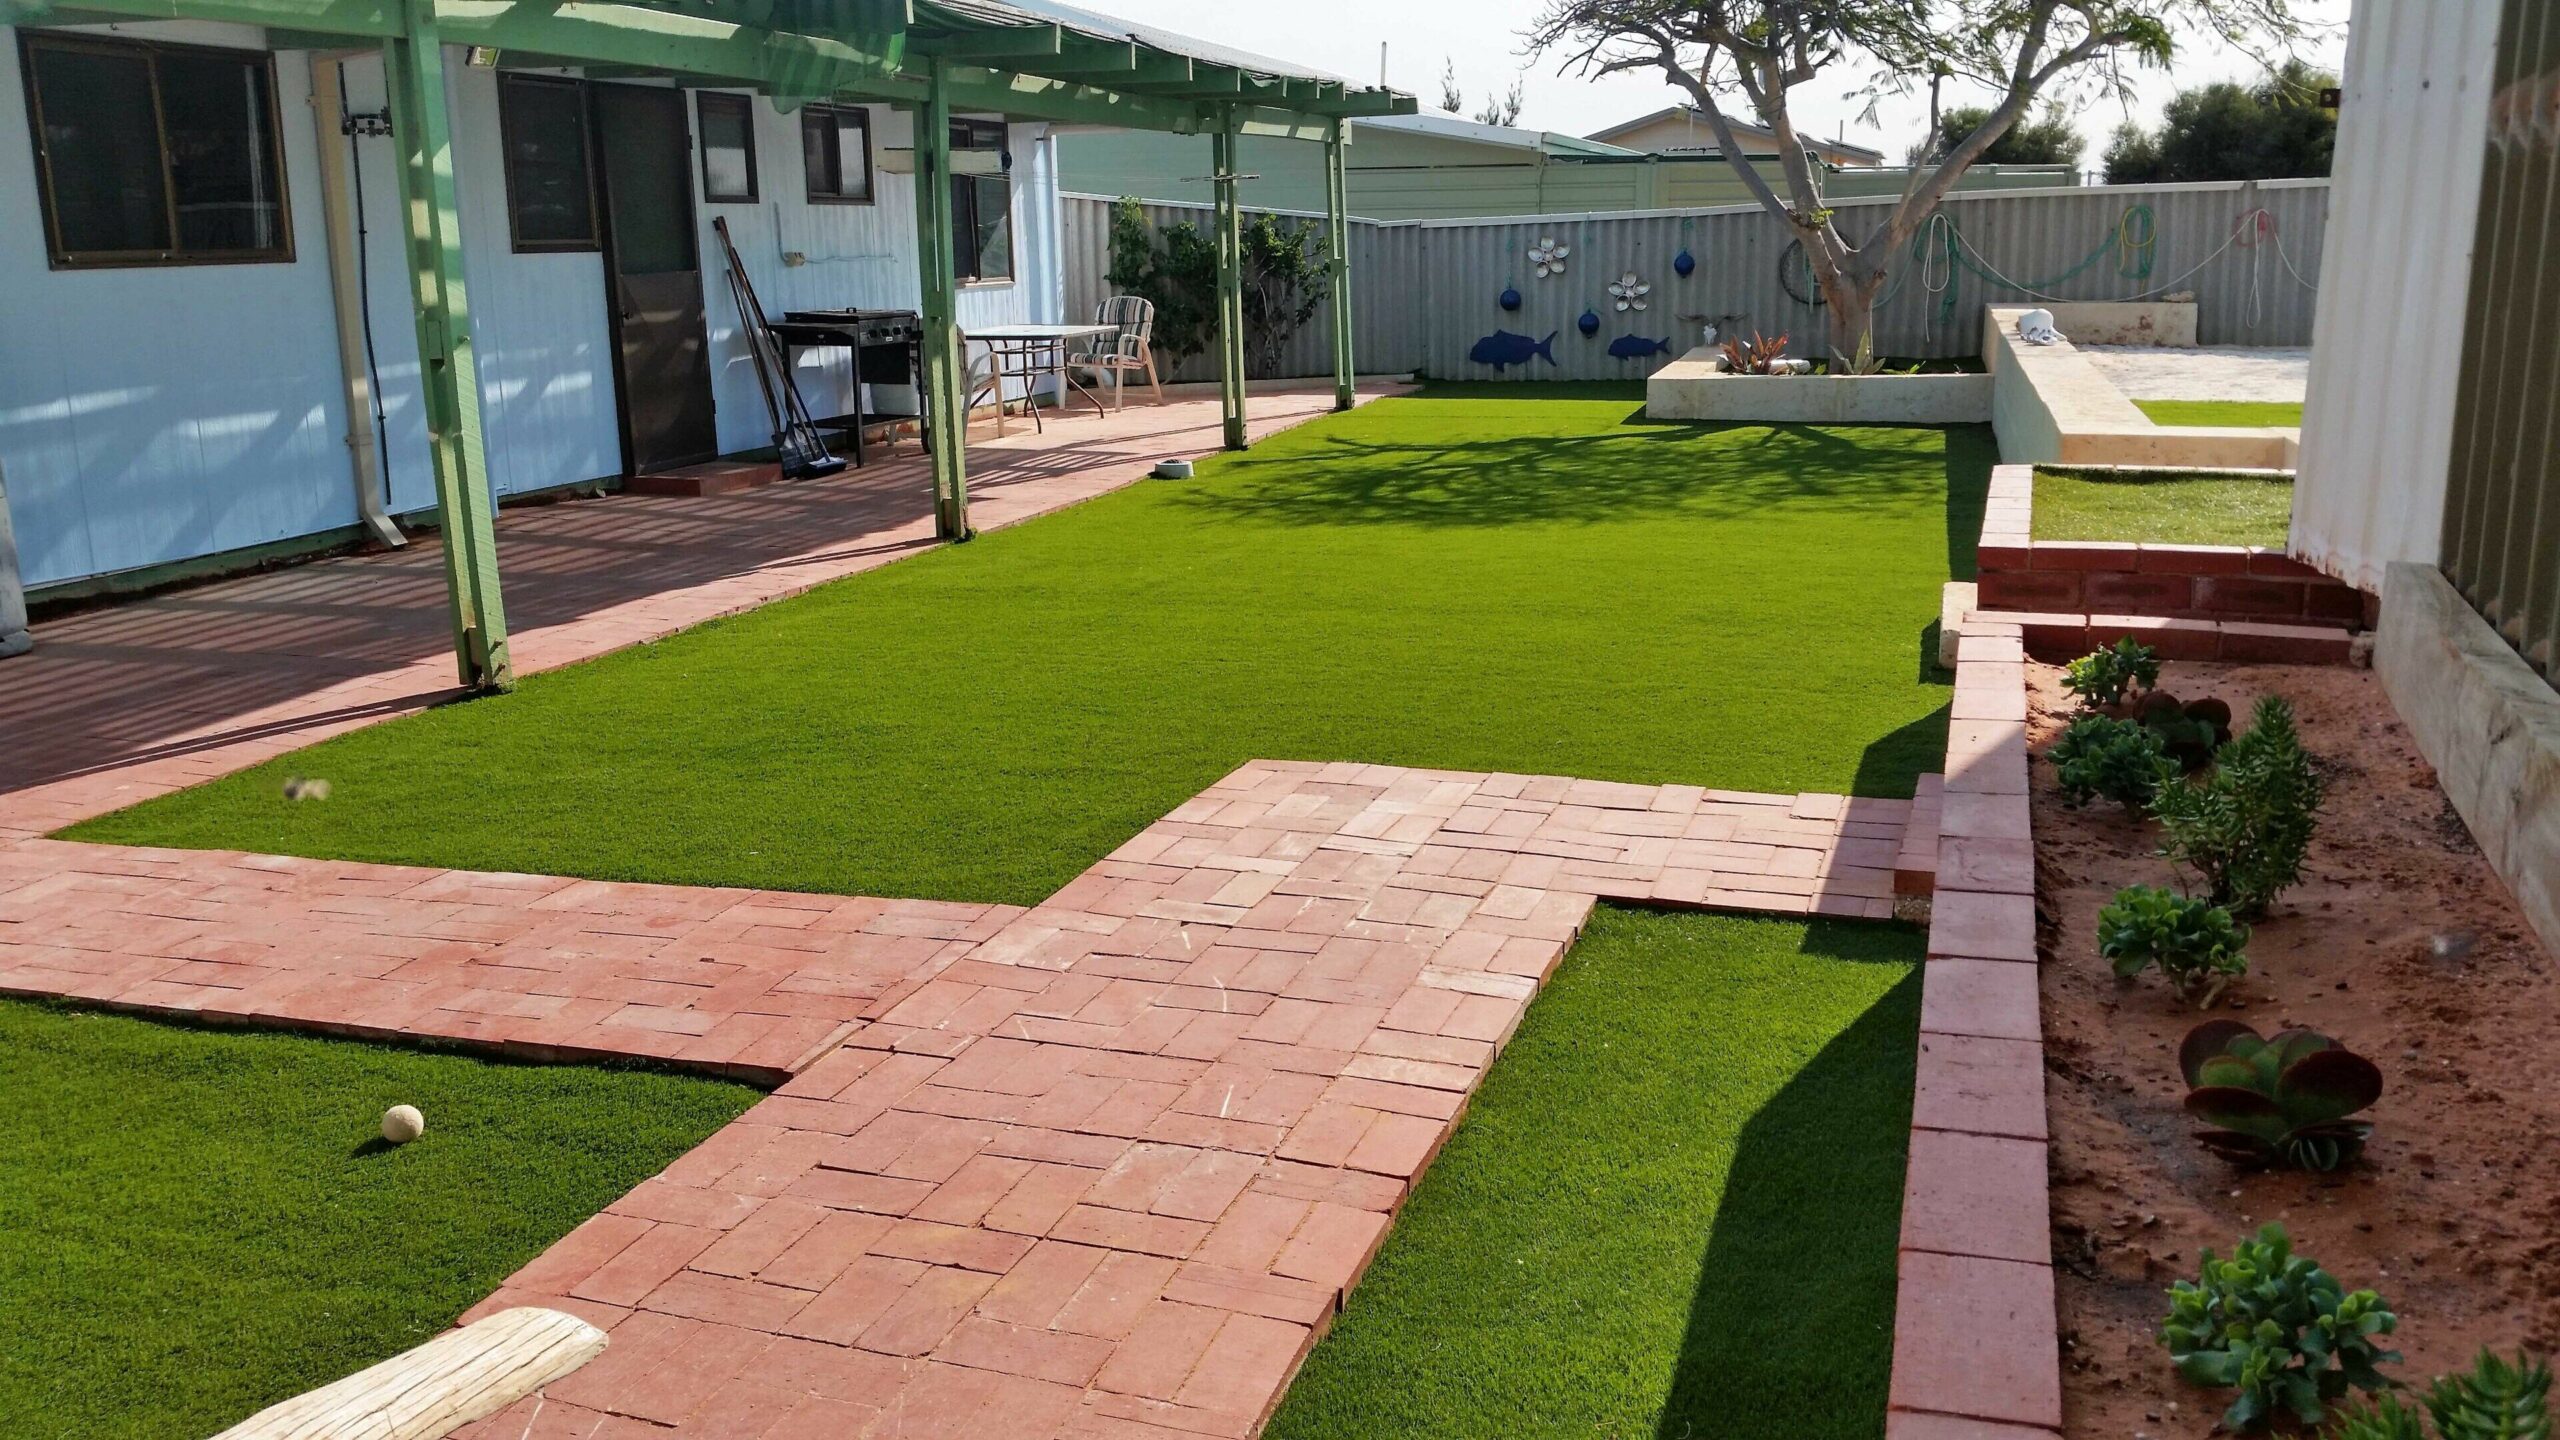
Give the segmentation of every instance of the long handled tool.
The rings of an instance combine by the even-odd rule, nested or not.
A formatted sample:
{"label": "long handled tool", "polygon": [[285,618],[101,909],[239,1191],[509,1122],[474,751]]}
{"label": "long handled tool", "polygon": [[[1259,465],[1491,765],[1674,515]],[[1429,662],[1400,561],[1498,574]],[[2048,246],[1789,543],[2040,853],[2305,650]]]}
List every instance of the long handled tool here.
{"label": "long handled tool", "polygon": [[847,462],[831,453],[797,389],[788,357],[775,338],[731,237],[724,217],[714,217],[714,228],[724,251],[730,288],[748,341],[773,431],[782,474],[790,479],[815,478],[847,469]]}

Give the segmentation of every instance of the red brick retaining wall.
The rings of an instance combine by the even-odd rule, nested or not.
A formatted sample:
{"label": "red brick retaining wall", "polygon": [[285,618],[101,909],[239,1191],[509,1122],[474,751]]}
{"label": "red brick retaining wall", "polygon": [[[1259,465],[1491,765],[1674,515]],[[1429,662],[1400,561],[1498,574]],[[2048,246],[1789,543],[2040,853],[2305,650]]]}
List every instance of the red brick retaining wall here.
{"label": "red brick retaining wall", "polygon": [[2359,626],[2367,620],[2366,598],[2360,591],[2276,550],[2258,547],[2035,540],[2032,536],[2033,469],[2025,465],[1995,466],[1977,558],[1980,603],[1984,609]]}

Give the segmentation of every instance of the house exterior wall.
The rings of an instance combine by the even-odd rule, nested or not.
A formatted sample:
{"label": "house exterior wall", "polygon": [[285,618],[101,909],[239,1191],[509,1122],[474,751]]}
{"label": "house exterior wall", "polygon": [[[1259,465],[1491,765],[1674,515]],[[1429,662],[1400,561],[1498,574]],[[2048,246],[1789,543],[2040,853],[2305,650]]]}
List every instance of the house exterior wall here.
{"label": "house exterior wall", "polygon": [[2560,88],[2560,23],[2542,0],[2504,0],[2488,129],[2476,146],[2483,163],[2440,556],[2444,573],[2498,633],[2545,676],[2560,678],[2560,410],[2553,404],[2560,382],[2560,257],[2553,254],[2555,193],[2560,193],[2560,147],[2553,126]]}
{"label": "house exterior wall", "polygon": [[[321,206],[307,67],[285,56],[275,67],[294,258],[290,263],[53,271],[48,265],[15,29],[0,26],[0,451],[26,585],[32,587],[352,525],[356,517]],[[260,49],[258,30],[188,21],[113,26],[118,33],[198,44]],[[384,338],[415,368],[405,301]]]}
{"label": "house exterior wall", "polygon": [[[0,26],[0,455],[27,588],[34,589],[332,533],[358,523],[316,147],[351,143],[310,107],[312,54],[279,52],[275,67],[294,258],[288,263],[55,271],[47,261],[15,30]],[[446,60],[458,195],[491,490],[502,497],[619,476],[623,469],[602,258],[596,252],[516,254],[510,241],[495,71],[469,68],[455,48]],[[762,101],[756,107],[760,204],[702,204],[698,160],[687,168],[695,186],[719,443],[724,451],[768,445],[772,436],[710,224],[725,214],[767,310],[849,306],[915,308],[920,297],[912,176],[877,174],[873,206],[813,206],[804,198],[797,119]],[[395,514],[431,509],[434,501],[392,141],[353,140],[368,241],[365,272],[387,445],[386,498]],[[1055,168],[1045,126],[1013,125],[1015,280],[964,289],[959,320],[968,326],[1060,318],[1063,297]],[[264,49],[261,30],[196,22],[147,22],[83,28],[184,43]],[[803,395],[820,415],[851,409],[842,357],[811,356],[804,362]],[[358,112],[384,106],[380,58],[368,53],[346,62],[347,105]],[[873,106],[874,154],[912,142],[904,115]]]}
{"label": "house exterior wall", "polygon": [[2361,589],[2378,592],[2390,562],[2439,560],[2482,171],[2500,7],[2494,4],[2441,5],[2422,0],[2358,0],[2352,18],[2333,181],[2333,218],[2326,243],[2290,542],[2291,552]]}

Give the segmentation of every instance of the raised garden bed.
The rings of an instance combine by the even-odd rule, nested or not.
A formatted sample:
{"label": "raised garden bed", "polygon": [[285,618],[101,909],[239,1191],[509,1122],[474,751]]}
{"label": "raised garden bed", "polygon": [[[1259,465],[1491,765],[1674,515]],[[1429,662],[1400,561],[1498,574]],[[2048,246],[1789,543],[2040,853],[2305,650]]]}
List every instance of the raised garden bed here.
{"label": "raised garden bed", "polygon": [[[2123,885],[2175,885],[2171,864],[2154,856],[2161,828],[2102,800],[2077,811],[2062,804],[2052,764],[2031,767],[2053,1189],[2051,1197],[2067,1435],[2167,1439],[2206,1435],[2234,1394],[2182,1383],[2157,1338],[2172,1281],[2195,1278],[2203,1248],[2228,1256],[2234,1243],[2272,1220],[2350,1289],[2375,1288],[2399,1317],[2387,1344],[2407,1357],[2384,1372],[2421,1389],[2437,1373],[2466,1368],[2481,1346],[2549,1354],[2560,1341],[2560,1051],[2547,1042],[2560,1015],[2560,973],[2461,825],[2370,671],[2169,663],[2159,685],[2185,699],[2221,698],[2243,719],[2261,695],[2287,696],[2327,792],[2301,884],[2282,895],[2246,943],[2249,971],[2210,1013],[2175,997],[2156,972],[2120,983],[2095,948],[2099,912]],[[2336,1174],[2239,1170],[2195,1141],[2176,1057],[2189,1029],[2218,1016],[2266,1030],[2315,1028],[2374,1061],[2384,1079],[2365,1156]],[[2076,711],[2057,668],[2029,664],[2030,730],[2040,756]]]}
{"label": "raised garden bed", "polygon": [[[2363,593],[2289,556],[2278,546],[2177,543],[2148,535],[2135,539],[2052,539],[2036,533],[2043,473],[2034,466],[2007,464],[1994,467],[1976,559],[1980,608],[2011,612],[2232,621],[2330,629],[2361,624],[2367,608]],[[2175,658],[2212,658],[2221,652],[2185,653],[2163,650]],[[2294,659],[2291,654],[2223,658]]]}
{"label": "raised garden bed", "polygon": [[1867,376],[1727,374],[1716,367],[1717,351],[1701,346],[1654,373],[1647,381],[1646,417],[1651,420],[1781,423],[1933,425],[1984,423],[1991,418],[1992,379],[1986,374],[1958,373],[1884,374]]}

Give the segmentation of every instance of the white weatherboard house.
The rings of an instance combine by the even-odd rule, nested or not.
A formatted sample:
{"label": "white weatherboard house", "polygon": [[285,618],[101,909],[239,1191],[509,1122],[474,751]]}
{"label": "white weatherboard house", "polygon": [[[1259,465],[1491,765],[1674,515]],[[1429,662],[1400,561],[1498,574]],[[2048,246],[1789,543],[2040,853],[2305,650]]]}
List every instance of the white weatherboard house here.
{"label": "white weatherboard house", "polygon": [[[13,529],[23,588],[37,598],[348,539],[439,507],[441,447],[430,443],[431,392],[460,394],[419,358],[438,315],[467,313],[467,375],[475,365],[482,495],[504,498],[652,473],[771,443],[766,409],[713,226],[724,218],[766,310],[874,308],[924,312],[924,388],[937,393],[937,303],[958,328],[1063,320],[1054,130],[1061,123],[1108,123],[1333,141],[1347,115],[1411,110],[1411,101],[1042,0],[126,0],[73,9],[42,0],[0,0],[0,95],[0,516]],[[818,416],[855,411],[842,350],[802,352],[800,385]],[[431,169],[451,176],[441,235],[403,186],[438,196]],[[403,129],[440,156],[405,175]],[[914,387],[900,385],[870,408],[912,412]],[[918,207],[928,185],[950,210],[946,229]],[[932,116],[949,145],[918,144]]]}

